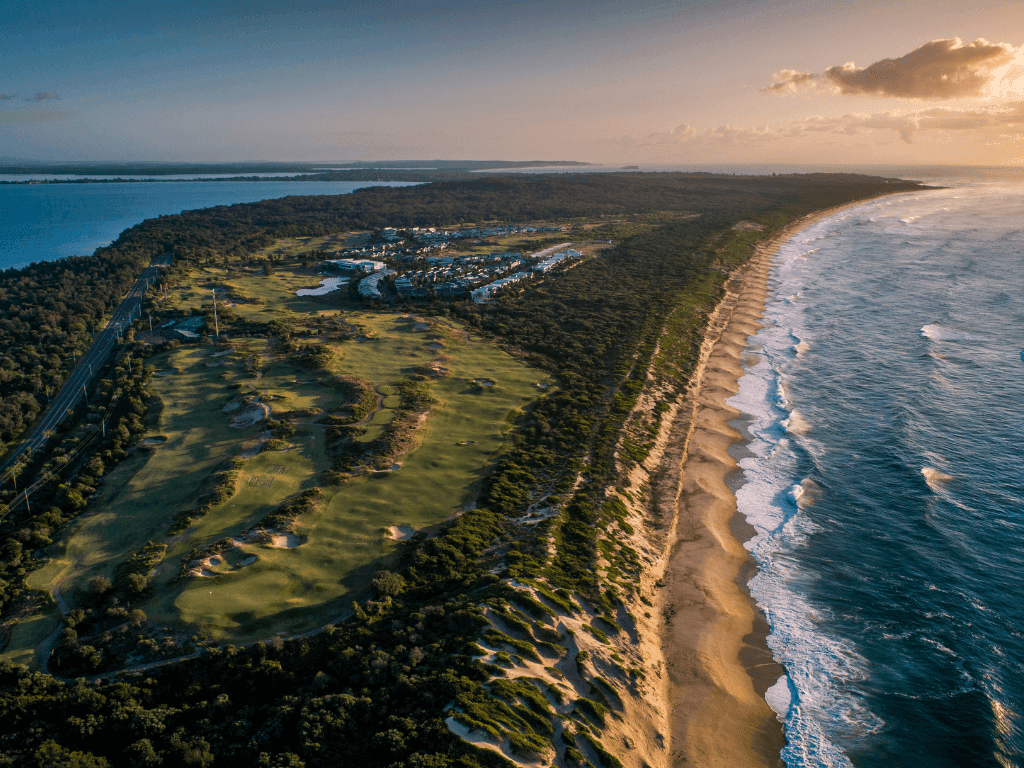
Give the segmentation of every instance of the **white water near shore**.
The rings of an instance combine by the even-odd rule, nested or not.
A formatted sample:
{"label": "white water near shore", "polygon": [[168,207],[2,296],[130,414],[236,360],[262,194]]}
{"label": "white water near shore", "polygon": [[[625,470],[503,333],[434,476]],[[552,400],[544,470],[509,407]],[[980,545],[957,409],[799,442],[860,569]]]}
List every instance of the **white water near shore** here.
{"label": "white water near shore", "polygon": [[[730,403],[748,416],[752,456],[741,460],[745,483],[737,492],[738,508],[758,533],[747,545],[760,568],[749,589],[771,624],[769,646],[788,672],[765,697],[785,721],[788,744],[783,754],[787,766],[891,765],[897,758],[909,765],[986,765],[994,752],[1011,765],[1020,747],[1019,703],[1008,693],[1009,682],[992,679],[989,646],[1022,649],[989,617],[1005,593],[998,581],[1019,571],[987,575],[924,570],[923,563],[998,562],[1009,555],[992,538],[995,528],[1015,537],[1024,533],[1013,520],[1019,509],[1003,469],[1012,464],[1013,420],[984,432],[988,445],[973,434],[950,435],[956,425],[988,420],[977,404],[996,391],[1023,387],[1013,373],[1024,338],[1005,334],[1024,303],[994,277],[1019,262],[1019,229],[996,225],[1014,212],[1022,190],[1014,186],[983,185],[973,189],[920,193],[872,201],[809,227],[779,249],[773,276],[777,283],[760,331],[749,340],[749,364]],[[953,460],[954,447],[989,473],[993,505],[981,506],[966,479],[968,459]],[[942,725],[950,707],[977,726],[952,747],[945,744],[957,734]],[[1001,266],[969,267],[974,254],[1011,259]],[[974,535],[969,554],[945,552]],[[892,582],[909,586],[890,598]],[[981,230],[976,209],[990,216]],[[962,626],[965,636],[946,636]],[[889,549],[909,551],[898,558]]]}

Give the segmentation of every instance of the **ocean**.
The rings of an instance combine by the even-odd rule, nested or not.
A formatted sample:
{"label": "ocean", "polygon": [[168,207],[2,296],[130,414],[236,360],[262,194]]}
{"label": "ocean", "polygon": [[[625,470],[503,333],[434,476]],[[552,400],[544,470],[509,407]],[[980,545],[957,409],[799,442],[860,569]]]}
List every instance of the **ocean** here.
{"label": "ocean", "polygon": [[736,421],[750,439],[733,447],[743,473],[737,506],[758,533],[747,545],[760,567],[749,588],[772,626],[768,644],[787,672],[765,697],[784,721],[788,744],[782,755],[787,766],[963,767],[1024,765],[1024,425],[1024,252],[1024,184],[997,178],[960,180],[947,189],[891,196],[851,208],[802,231],[779,249],[763,329],[749,339],[739,393],[729,401],[745,415]]}
{"label": "ocean", "polygon": [[331,195],[348,193],[367,186],[408,186],[409,182],[351,182],[221,181],[215,182],[177,181],[173,183],[129,183],[0,185],[0,270],[77,255],[90,255],[99,247],[111,243],[122,231],[149,218],[195,209],[298,195]]}

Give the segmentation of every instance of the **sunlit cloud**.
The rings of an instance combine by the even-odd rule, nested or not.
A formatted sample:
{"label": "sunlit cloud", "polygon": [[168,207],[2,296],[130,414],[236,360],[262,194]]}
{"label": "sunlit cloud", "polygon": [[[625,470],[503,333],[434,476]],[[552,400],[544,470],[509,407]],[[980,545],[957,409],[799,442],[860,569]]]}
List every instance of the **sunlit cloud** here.
{"label": "sunlit cloud", "polygon": [[913,143],[915,137],[923,133],[946,132],[973,133],[980,137],[1005,141],[1024,141],[1024,100],[1009,104],[967,109],[936,108],[907,113],[888,112],[874,113],[851,113],[836,117],[813,116],[774,126],[740,127],[725,125],[699,131],[685,124],[666,132],[651,133],[641,137],[625,136],[604,142],[624,148],[665,148],[675,146],[703,146],[708,147],[772,145],[789,140],[798,140],[818,134],[855,135],[879,132],[896,132],[905,143]]}
{"label": "sunlit cloud", "polygon": [[1022,50],[1003,43],[991,43],[981,38],[965,45],[959,38],[934,40],[899,58],[882,60],[865,67],[859,67],[852,62],[830,68],[819,74],[784,69],[773,76],[773,83],[761,91],[766,93],[783,94],[825,88],[844,95],[850,95],[922,99],[948,99],[981,96],[992,82],[1001,79],[997,69],[1008,65],[1016,59]]}

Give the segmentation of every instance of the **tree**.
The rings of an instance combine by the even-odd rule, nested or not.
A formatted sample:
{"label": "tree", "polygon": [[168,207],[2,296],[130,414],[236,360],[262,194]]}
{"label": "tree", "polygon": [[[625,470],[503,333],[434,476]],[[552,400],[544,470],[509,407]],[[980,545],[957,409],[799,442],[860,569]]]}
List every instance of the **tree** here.
{"label": "tree", "polygon": [[400,575],[387,571],[380,571],[373,575],[373,586],[379,597],[388,597],[395,596],[402,592],[405,586],[405,581]]}
{"label": "tree", "polygon": [[102,576],[97,576],[90,579],[87,584],[87,587],[90,593],[97,595],[101,595],[111,589],[111,583],[108,577]]}

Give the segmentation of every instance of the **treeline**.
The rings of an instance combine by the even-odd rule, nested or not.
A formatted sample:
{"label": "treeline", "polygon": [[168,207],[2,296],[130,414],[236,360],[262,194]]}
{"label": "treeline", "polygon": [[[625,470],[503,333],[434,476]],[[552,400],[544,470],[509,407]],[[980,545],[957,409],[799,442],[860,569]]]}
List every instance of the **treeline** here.
{"label": "treeline", "polygon": [[56,393],[75,360],[91,344],[94,330],[102,326],[103,318],[120,299],[153,254],[134,250],[117,250],[100,254],[98,258],[80,257],[37,263],[19,270],[10,269],[0,273],[0,457],[47,404],[50,396]]}

